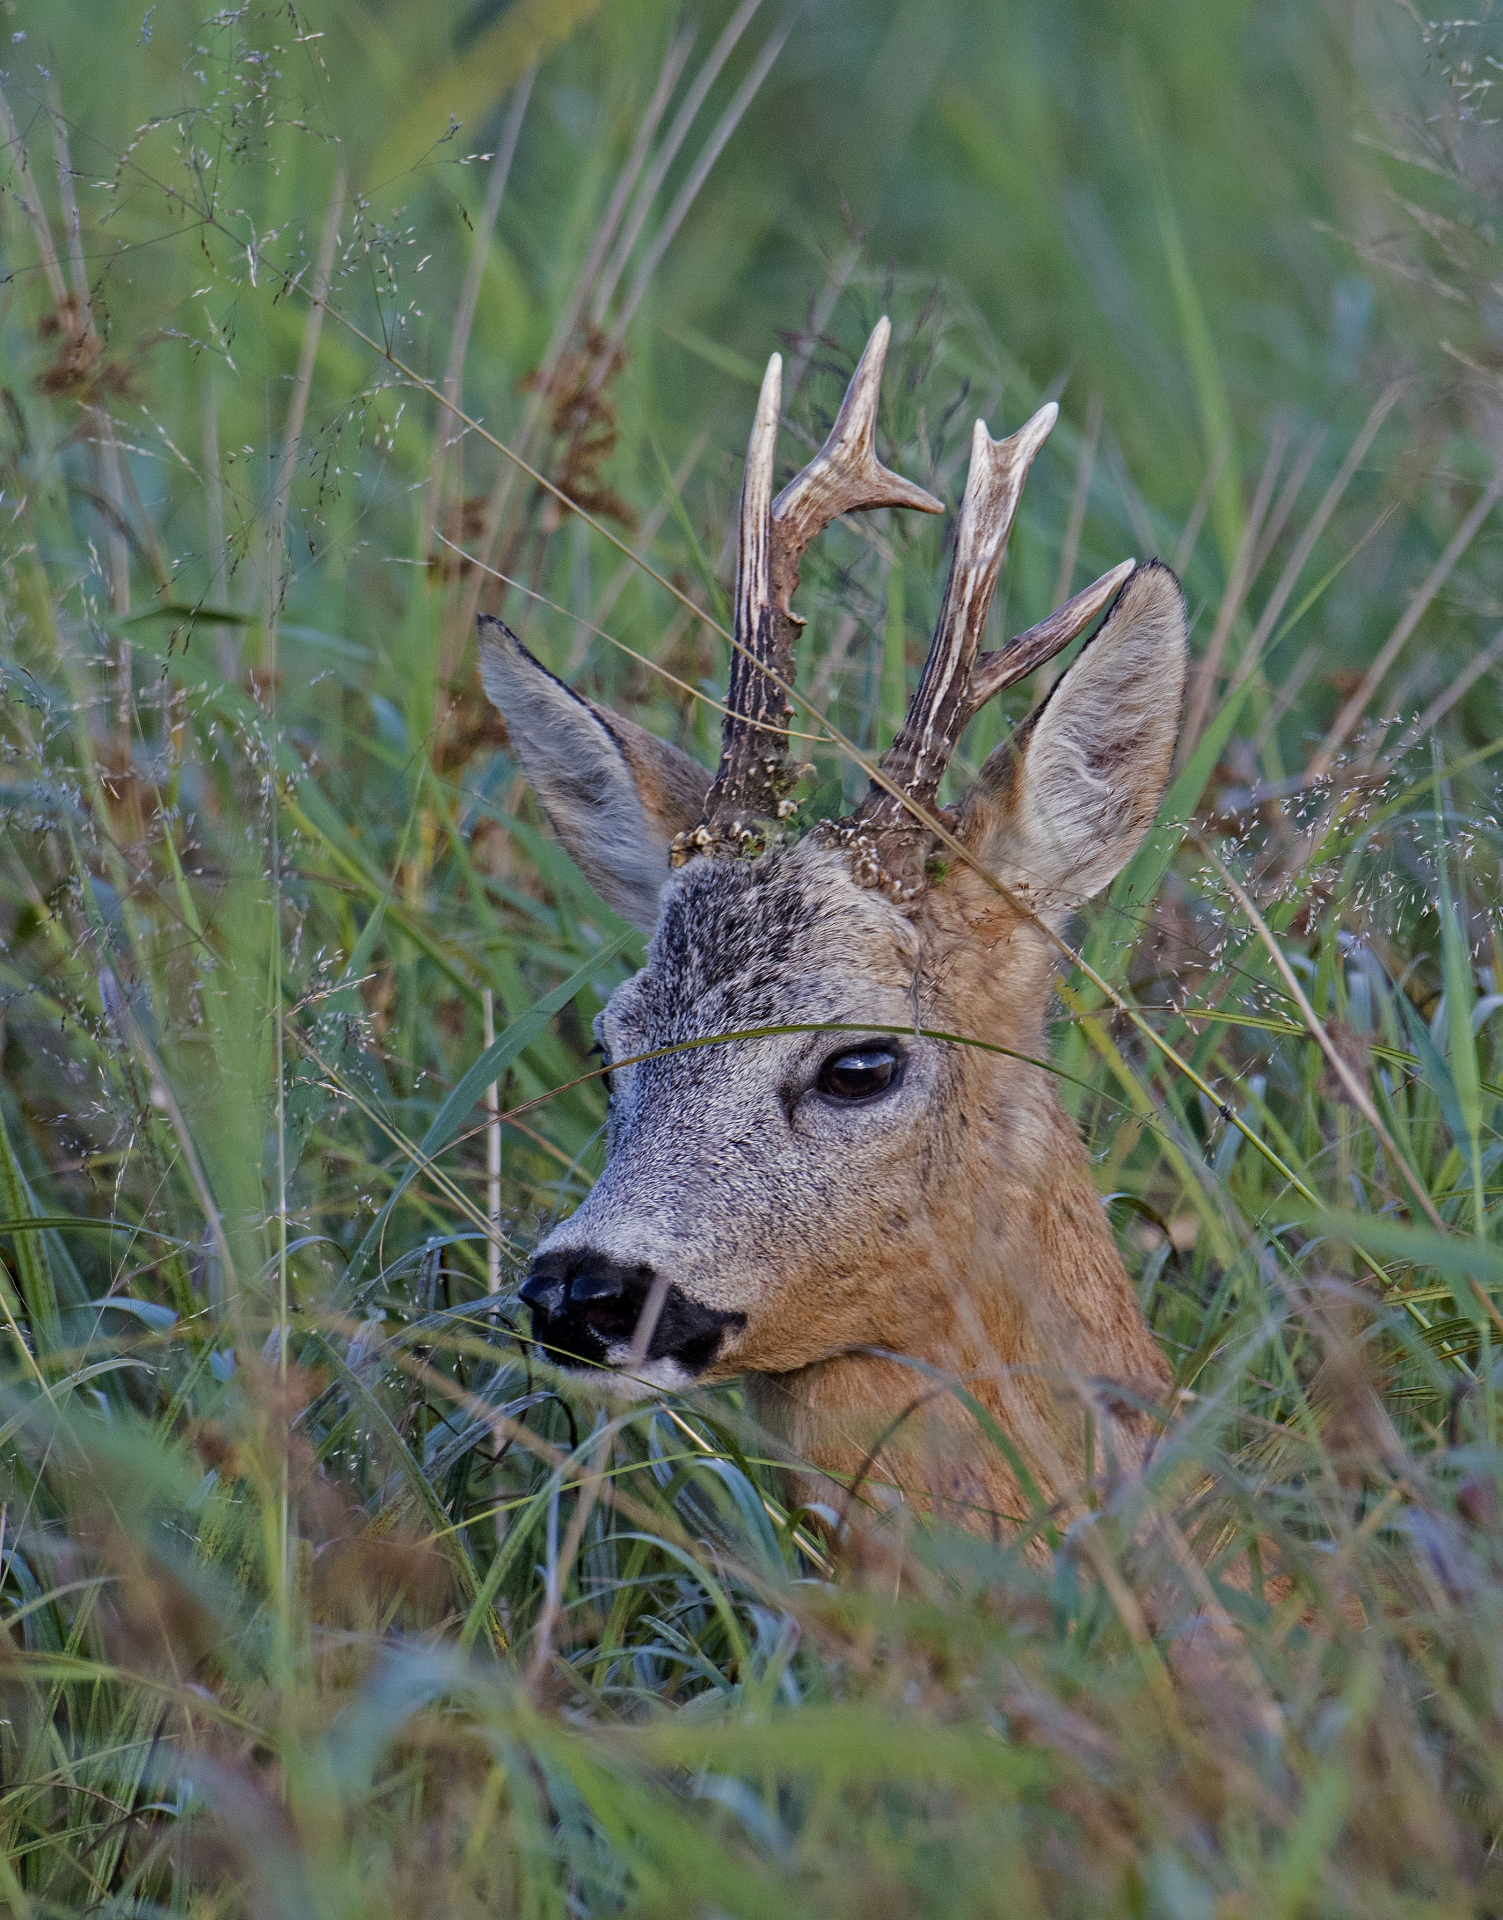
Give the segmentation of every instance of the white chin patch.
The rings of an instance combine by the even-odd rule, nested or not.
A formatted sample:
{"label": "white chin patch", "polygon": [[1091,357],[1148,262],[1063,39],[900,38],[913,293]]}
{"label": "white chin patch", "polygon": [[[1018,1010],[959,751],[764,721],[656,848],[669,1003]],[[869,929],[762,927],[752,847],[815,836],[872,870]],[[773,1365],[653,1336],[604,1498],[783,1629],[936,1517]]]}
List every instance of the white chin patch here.
{"label": "white chin patch", "polygon": [[671,1358],[652,1359],[632,1369],[630,1344],[620,1343],[608,1349],[606,1364],[590,1368],[571,1367],[558,1369],[573,1385],[621,1402],[630,1402],[652,1392],[676,1392],[686,1390],[694,1384],[694,1377]]}
{"label": "white chin patch", "polygon": [[673,1358],[649,1359],[632,1367],[630,1344],[621,1343],[608,1349],[609,1366],[622,1370],[621,1376],[611,1383],[615,1392],[631,1398],[646,1388],[664,1392],[682,1391],[693,1385],[693,1377]]}

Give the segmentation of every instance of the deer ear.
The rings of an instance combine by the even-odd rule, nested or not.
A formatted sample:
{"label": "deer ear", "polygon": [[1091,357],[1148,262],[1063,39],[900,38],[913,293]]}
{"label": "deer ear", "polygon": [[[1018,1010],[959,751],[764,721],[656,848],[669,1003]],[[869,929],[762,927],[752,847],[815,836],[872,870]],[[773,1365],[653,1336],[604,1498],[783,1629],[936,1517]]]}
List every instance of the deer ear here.
{"label": "deer ear", "polygon": [[1154,819],[1167,780],[1180,722],[1187,657],[1185,606],[1175,574],[1156,560],[1140,567],[1128,578],[1109,617],[1041,704],[1012,737],[989,756],[962,805],[958,833],[994,875],[1051,924],[1060,925],[1073,909],[1108,885],[1140,845]]}
{"label": "deer ear", "polygon": [[513,748],[543,809],[565,847],[601,898],[627,922],[650,934],[658,918],[658,896],[668,873],[668,848],[675,835],[699,822],[711,776],[699,763],[641,727],[590,702],[547,671],[500,620],[480,616],[480,676],[487,695],[505,719]]}

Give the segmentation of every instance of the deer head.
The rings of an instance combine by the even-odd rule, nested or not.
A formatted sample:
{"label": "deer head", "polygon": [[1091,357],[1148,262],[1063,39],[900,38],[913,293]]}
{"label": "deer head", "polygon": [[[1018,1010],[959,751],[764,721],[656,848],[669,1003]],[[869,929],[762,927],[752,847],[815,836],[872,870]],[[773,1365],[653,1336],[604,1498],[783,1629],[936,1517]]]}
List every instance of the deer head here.
{"label": "deer head", "polygon": [[[888,321],[874,331],[823,450],[775,499],[772,485],[782,366],[772,357],[756,411],[743,482],[730,692],[717,774],[554,679],[498,620],[482,619],[481,675],[552,826],[605,901],[652,937],[646,967],[616,991],[596,1026],[611,1070],[607,1165],[587,1200],[540,1245],[522,1289],[538,1340],[556,1361],[669,1388],[749,1373],[780,1430],[836,1471],[925,1383],[901,1372],[904,1358],[967,1377],[1038,1460],[1078,1460],[1068,1403],[1095,1392],[1120,1405],[1162,1386],[1165,1371],[1119,1262],[1081,1147],[1041,1059],[1058,929],[1127,862],[1156,814],[1178,729],[1185,665],[1183,599],[1167,567],[1127,561],[997,653],[977,653],[1024,480],[1058,413],[1052,403],[1000,442],[978,420],[938,632],[905,721],[857,813],[781,845],[775,824],[792,811],[788,736],[799,564],[808,543],[838,515],[885,506],[943,512],[942,503],[877,463],[873,433]],[[1100,622],[1099,629],[1032,715],[989,758],[956,808],[939,808],[939,786],[963,729],[983,703]]]}

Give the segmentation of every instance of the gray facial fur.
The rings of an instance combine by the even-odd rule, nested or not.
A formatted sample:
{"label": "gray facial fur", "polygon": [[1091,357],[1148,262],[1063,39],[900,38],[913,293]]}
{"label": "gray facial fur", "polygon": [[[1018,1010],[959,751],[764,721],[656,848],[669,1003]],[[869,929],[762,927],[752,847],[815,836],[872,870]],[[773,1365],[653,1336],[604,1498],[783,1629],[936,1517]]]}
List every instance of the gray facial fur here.
{"label": "gray facial fur", "polygon": [[[697,1047],[613,1068],[607,1165],[587,1200],[538,1250],[538,1260],[574,1253],[656,1272],[695,1303],[746,1318],[745,1331],[730,1336],[710,1373],[796,1366],[889,1333],[863,1315],[854,1278],[944,1136],[934,1117],[947,1051],[936,1043],[904,1037],[902,1083],[880,1099],[850,1107],[830,1103],[815,1087],[820,1068],[832,1054],[859,1045],[861,1033],[784,1033]],[[912,1027],[919,941],[911,921],[881,895],[853,883],[846,854],[807,842],[752,862],[695,860],[668,881],[646,967],[617,990],[596,1025],[612,1062],[748,1029],[815,1024]],[[684,1384],[670,1362],[652,1365],[661,1385]],[[810,1313],[811,1283],[830,1312]],[[820,1332],[827,1318],[844,1329],[840,1337]]]}

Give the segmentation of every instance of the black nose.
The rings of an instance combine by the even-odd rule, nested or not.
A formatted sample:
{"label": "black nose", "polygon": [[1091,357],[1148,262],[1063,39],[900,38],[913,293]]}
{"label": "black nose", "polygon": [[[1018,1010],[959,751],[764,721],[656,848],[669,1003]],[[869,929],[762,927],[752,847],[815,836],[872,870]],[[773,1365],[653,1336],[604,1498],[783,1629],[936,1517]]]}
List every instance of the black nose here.
{"label": "black nose", "polygon": [[[532,1310],[534,1332],[550,1359],[567,1366],[619,1366],[626,1362],[653,1291],[655,1269],[647,1263],[626,1263],[594,1250],[575,1248],[540,1254],[520,1289],[520,1297]],[[745,1315],[711,1308],[693,1300],[672,1283],[663,1293],[645,1356],[650,1360],[673,1360],[691,1379],[706,1370],[728,1332],[745,1325]]]}
{"label": "black nose", "polygon": [[606,1364],[612,1347],[630,1346],[651,1290],[654,1269],[645,1264],[630,1265],[585,1251],[567,1251],[539,1257],[520,1290],[520,1297],[533,1309],[535,1329],[552,1355],[566,1361]]}

